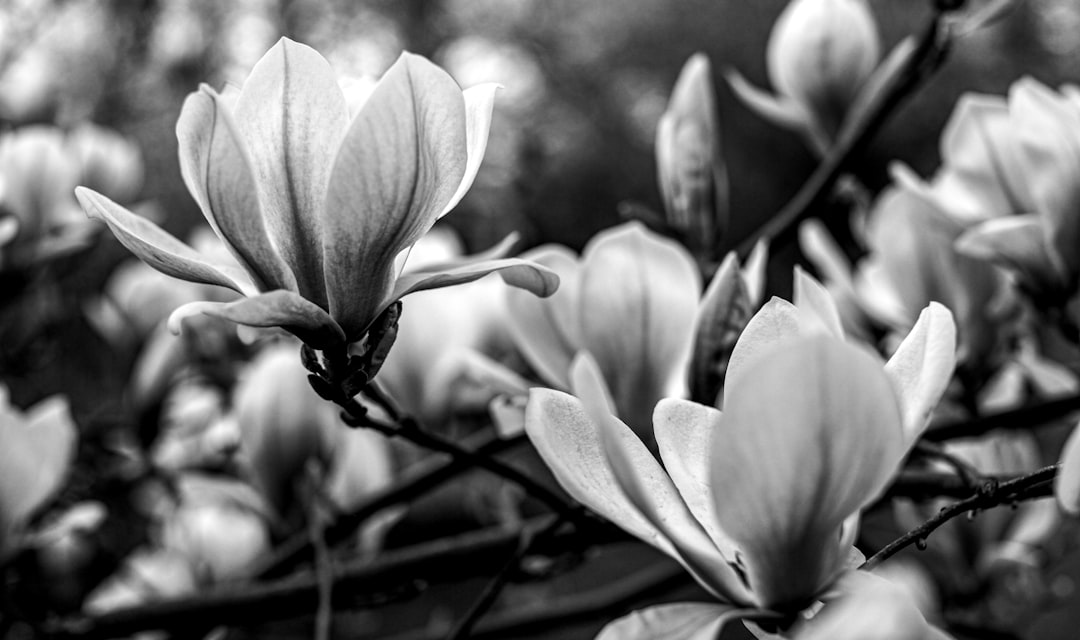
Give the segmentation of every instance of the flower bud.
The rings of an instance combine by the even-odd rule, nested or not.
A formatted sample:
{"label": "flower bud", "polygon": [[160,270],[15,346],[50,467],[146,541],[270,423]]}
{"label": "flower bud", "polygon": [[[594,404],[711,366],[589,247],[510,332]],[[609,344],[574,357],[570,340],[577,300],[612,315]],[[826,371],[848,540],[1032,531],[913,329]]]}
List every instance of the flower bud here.
{"label": "flower bud", "polygon": [[880,56],[880,42],[873,19],[865,0],[793,0],[784,10],[773,27],[767,48],[767,63],[769,76],[778,93],[799,103],[816,126],[830,140],[837,132],[849,108],[866,79],[874,69]]}
{"label": "flower bud", "polygon": [[728,226],[727,196],[728,192],[726,169],[720,152],[718,116],[710,62],[705,55],[698,53],[691,57],[684,66],[675,87],[668,108],[658,122],[656,152],[660,186],[669,225],[680,232],[693,253],[701,258],[712,259],[718,241]]}

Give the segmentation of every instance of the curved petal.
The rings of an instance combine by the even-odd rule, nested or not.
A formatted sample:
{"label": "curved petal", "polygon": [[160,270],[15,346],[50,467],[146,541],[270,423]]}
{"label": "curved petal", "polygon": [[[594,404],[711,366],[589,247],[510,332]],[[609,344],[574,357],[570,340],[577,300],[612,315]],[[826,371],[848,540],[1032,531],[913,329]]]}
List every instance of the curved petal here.
{"label": "curved petal", "polygon": [[498,273],[506,283],[540,297],[549,297],[559,288],[559,276],[553,271],[537,263],[517,258],[505,258],[461,264],[443,271],[408,273],[398,278],[388,301],[380,307],[380,311],[393,302],[410,293],[471,282],[493,273]]}
{"label": "curved petal", "polygon": [[895,388],[900,405],[903,432],[907,446],[912,446],[928,425],[930,416],[951,380],[956,364],[956,329],[952,313],[941,304],[933,302],[920,313],[918,321],[885,365],[884,370]]}
{"label": "curved petal", "polygon": [[295,293],[282,290],[278,290],[230,302],[196,302],[185,304],[174,311],[169,317],[168,326],[173,333],[180,333],[182,319],[201,313],[222,318],[243,325],[257,327],[279,327],[294,334],[307,344],[317,349],[323,349],[341,344],[346,340],[342,330],[324,310]]}
{"label": "curved petal", "polygon": [[644,517],[671,542],[677,552],[675,556],[702,585],[723,600],[744,604],[753,602],[753,596],[747,590],[739,575],[720,551],[688,508],[670,478],[638,436],[624,423],[611,414],[606,389],[597,364],[584,351],[575,360],[572,370],[572,385],[586,411],[599,433],[601,446],[619,488]]}
{"label": "curved petal", "polygon": [[661,638],[668,640],[714,640],[727,624],[761,612],[755,609],[740,608],[732,605],[709,603],[688,603],[658,605],[635,611],[606,625],[597,636],[595,640],[654,640]]}
{"label": "curved petal", "polygon": [[223,286],[245,294],[250,294],[255,291],[246,274],[234,267],[210,263],[206,258],[150,221],[131,212],[98,193],[80,186],[76,191],[76,196],[89,217],[104,221],[123,245],[145,263],[164,274],[187,281]]}
{"label": "curved petal", "polygon": [[180,166],[183,180],[210,225],[236,259],[250,274],[261,290],[278,288],[296,290],[296,279],[267,234],[255,178],[247,151],[237,134],[236,125],[219,95],[206,85],[186,97],[176,128]]}
{"label": "curved petal", "polygon": [[724,75],[735,95],[750,109],[766,120],[780,127],[803,133],[809,128],[809,116],[800,104],[790,98],[775,95],[767,92],[753,85],[734,68],[725,69]]}
{"label": "curved petal", "polygon": [[811,276],[800,266],[796,265],[794,269],[794,289],[793,302],[799,310],[800,323],[801,327],[800,334],[805,336],[819,331],[837,338],[844,339],[844,333],[838,310],[834,301],[824,286]]}
{"label": "curved petal", "polygon": [[307,46],[282,37],[255,65],[243,86],[233,108],[236,127],[248,151],[267,226],[283,258],[295,274],[301,295],[325,308],[327,304],[323,273],[322,232],[326,194],[334,158],[349,125],[348,108],[335,76],[325,58]]}
{"label": "curved petal", "polygon": [[791,303],[778,297],[772,297],[750,320],[742,332],[732,351],[725,379],[724,403],[728,402],[729,397],[727,389],[733,386],[751,362],[773,349],[779,344],[799,336],[800,326],[798,309]]}
{"label": "curved petal", "polygon": [[386,72],[349,128],[341,144],[330,175],[322,240],[329,308],[350,338],[358,338],[377,315],[377,308],[391,288],[394,257],[428,231],[461,184],[468,162],[466,121],[467,116],[461,90],[447,73],[423,58],[404,52],[395,64]]}
{"label": "curved petal", "polygon": [[569,372],[571,361],[582,344],[580,333],[579,274],[581,266],[575,253],[560,245],[545,245],[525,253],[521,257],[551,268],[559,277],[559,289],[548,298],[542,299],[524,290],[513,288],[506,290],[509,334],[530,365],[545,382],[565,390],[569,388]]}
{"label": "curved petal", "polygon": [[721,412],[713,408],[687,400],[668,398],[658,402],[653,417],[654,431],[661,458],[667,471],[686,505],[724,556],[728,558],[735,558],[736,546],[720,528],[715,515],[710,472],[710,444],[716,431],[720,428]]}
{"label": "curved petal", "polygon": [[450,212],[460,201],[471,187],[482,163],[488,141],[495,95],[501,86],[492,82],[466,89],[462,93],[465,105],[466,121],[466,140],[467,160],[463,177],[456,191],[439,215],[440,218]]}
{"label": "curved petal", "polygon": [[691,397],[704,402],[718,402],[723,379],[735,342],[752,315],[752,303],[739,267],[737,255],[731,251],[720,265],[701,298],[695,318],[694,339],[688,371],[688,379]]}
{"label": "curved petal", "polygon": [[862,349],[825,335],[799,339],[759,357],[726,391],[725,411],[711,445],[712,491],[720,527],[744,550],[751,586],[765,607],[804,605],[833,580],[845,564],[848,550],[842,547],[840,535],[844,521],[878,495],[894,475],[906,452],[900,425],[900,411],[889,379],[884,375],[879,357]]}
{"label": "curved petal", "polygon": [[596,359],[613,393],[618,414],[647,442],[651,442],[651,415],[656,402],[664,396],[686,396],[685,373],[689,364],[695,318],[701,293],[700,273],[693,259],[681,245],[648,231],[640,223],[631,222],[598,234],[584,250],[580,284],[582,344]]}

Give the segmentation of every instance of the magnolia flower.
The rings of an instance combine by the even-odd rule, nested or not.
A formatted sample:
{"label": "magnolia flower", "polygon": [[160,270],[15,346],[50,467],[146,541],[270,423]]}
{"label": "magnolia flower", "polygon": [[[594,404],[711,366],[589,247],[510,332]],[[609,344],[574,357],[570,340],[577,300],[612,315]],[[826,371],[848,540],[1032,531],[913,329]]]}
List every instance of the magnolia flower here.
{"label": "magnolia flower", "polygon": [[649,439],[651,409],[662,396],[686,396],[686,372],[689,361],[694,321],[701,293],[701,280],[697,265],[683,247],[652,232],[633,221],[599,233],[587,244],[580,258],[562,245],[545,245],[523,255],[559,273],[560,289],[549,300],[541,300],[514,290],[507,290],[511,337],[536,372],[548,385],[564,390],[570,387],[570,365],[577,351],[587,350],[596,360],[606,381],[611,387],[617,412],[645,439]]}
{"label": "magnolia flower", "polygon": [[720,147],[720,129],[710,62],[704,54],[697,53],[686,62],[678,78],[668,106],[657,125],[656,154],[659,183],[669,225],[680,232],[695,256],[705,260],[715,259],[715,248],[728,226],[728,189],[726,169]]}
{"label": "magnolia flower", "polygon": [[736,94],[749,106],[764,117],[782,126],[800,131],[818,153],[825,153],[839,130],[850,107],[857,99],[880,57],[880,43],[873,18],[865,0],[792,0],[777,19],[768,41],[766,58],[769,77],[777,93],[770,95],[753,86],[735,71],[728,72],[728,80]]}
{"label": "magnolia flower", "polygon": [[859,512],[884,490],[928,422],[929,415],[950,380],[955,360],[954,327],[948,310],[932,303],[888,363],[861,347],[843,341],[837,313],[823,288],[807,276],[797,274],[796,305],[774,298],[753,317],[734,348],[723,393],[723,411],[686,400],[664,399],[654,409],[654,428],[663,468],[629,426],[611,414],[610,398],[595,362],[585,353],[576,358],[571,375],[576,397],[551,389],[532,389],[526,413],[526,431],[563,488],[586,506],[678,560],[718,602],[710,605],[690,605],[684,616],[664,615],[660,607],[639,613],[663,624],[638,627],[633,616],[612,623],[606,631],[614,638],[661,637],[678,627],[683,634],[715,632],[731,619],[796,614],[826,594],[850,564]]}
{"label": "magnolia flower", "polygon": [[10,405],[6,387],[0,385],[0,453],[0,558],[11,550],[27,519],[59,489],[75,456],[78,432],[70,414],[67,400],[54,396],[40,402],[25,413]]}
{"label": "magnolia flower", "polygon": [[996,262],[1016,272],[1031,293],[1057,296],[1073,294],[1080,274],[1080,213],[1080,90],[1067,86],[1059,93],[1028,77],[1013,84],[1007,100],[992,96],[970,95],[959,102],[942,137],[943,166],[927,190],[943,207],[973,227],[958,240],[958,249],[967,255]]}
{"label": "magnolia flower", "polygon": [[483,85],[462,92],[449,75],[422,57],[404,53],[383,77],[351,121],[346,101],[327,62],[311,48],[283,38],[258,62],[240,90],[219,93],[204,85],[186,99],[177,126],[181,171],[186,185],[214,230],[243,268],[219,265],[93,190],[79,188],[76,195],[89,216],[105,221],[125,246],[154,268],[178,278],[228,287],[247,297],[232,303],[196,303],[177,310],[172,320],[202,312],[252,326],[281,326],[318,349],[362,340],[370,324],[395,301],[410,292],[467,282],[498,270],[508,282],[547,296],[557,287],[557,279],[546,269],[517,259],[466,261],[438,270],[399,277],[395,259],[415,243],[437,219],[455,207],[474,180],[486,145],[496,85]]}
{"label": "magnolia flower", "polygon": [[966,366],[977,371],[993,371],[1003,355],[1004,345],[1014,332],[1015,308],[1011,306],[1002,274],[989,264],[962,254],[953,248],[964,227],[944,211],[917,186],[919,179],[903,166],[894,168],[900,184],[886,189],[875,203],[867,223],[866,236],[869,253],[857,266],[854,285],[864,309],[885,326],[903,330],[913,325],[921,308],[932,301],[942,303],[954,313],[958,325],[959,359]]}

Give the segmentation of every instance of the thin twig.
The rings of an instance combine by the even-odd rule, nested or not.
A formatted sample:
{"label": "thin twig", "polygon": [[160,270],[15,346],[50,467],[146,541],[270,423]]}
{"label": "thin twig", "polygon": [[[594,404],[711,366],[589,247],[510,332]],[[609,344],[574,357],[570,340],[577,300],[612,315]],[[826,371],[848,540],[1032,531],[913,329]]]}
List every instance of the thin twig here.
{"label": "thin twig", "polygon": [[1005,482],[990,482],[975,495],[942,508],[940,512],[918,527],[906,533],[881,549],[859,567],[869,571],[910,544],[924,544],[927,537],[935,530],[951,519],[964,513],[1051,495],[1053,482],[1060,465],[1053,465]]}
{"label": "thin twig", "polygon": [[936,8],[933,17],[914,48],[892,74],[884,79],[880,88],[861,111],[855,115],[858,119],[845,126],[824,159],[792,199],[771,219],[739,244],[737,253],[743,257],[748,255],[759,240],[766,239],[775,244],[790,236],[801,222],[816,213],[832,192],[833,186],[888,118],[910,94],[929,78],[943,63],[950,43],[941,8]]}

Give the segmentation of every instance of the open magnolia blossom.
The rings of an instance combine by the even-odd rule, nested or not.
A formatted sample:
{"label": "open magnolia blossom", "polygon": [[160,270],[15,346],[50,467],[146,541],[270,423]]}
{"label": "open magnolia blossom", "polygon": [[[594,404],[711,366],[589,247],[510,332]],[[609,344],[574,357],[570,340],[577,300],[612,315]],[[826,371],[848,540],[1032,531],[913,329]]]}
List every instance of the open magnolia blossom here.
{"label": "open magnolia blossom", "polygon": [[[835,308],[821,285],[799,271],[796,280],[796,304],[773,298],[749,321],[732,354],[720,409],[676,398],[663,399],[652,414],[660,462],[633,431],[613,414],[600,369],[587,353],[576,357],[570,377],[575,396],[549,389],[532,389],[526,413],[526,431],[559,482],[576,500],[678,560],[718,602],[706,605],[686,605],[682,615],[672,616],[666,605],[614,621],[601,635],[606,638],[662,638],[679,629],[685,638],[706,638],[732,619],[793,616],[823,597],[851,565],[859,511],[882,493],[921,433],[951,377],[955,362],[955,331],[949,311],[932,303],[887,364],[864,347],[844,341]],[[920,616],[913,622],[929,636],[933,632]]]}
{"label": "open magnolia blossom", "polygon": [[404,53],[381,79],[353,118],[329,64],[313,49],[283,38],[258,61],[241,89],[219,93],[205,85],[187,97],[177,124],[181,171],[187,187],[210,223],[242,268],[217,263],[100,194],[82,187],[76,193],[88,215],[106,222],[120,241],[141,259],[169,276],[231,288],[246,297],[234,302],[198,302],[178,309],[172,320],[202,312],[252,326],[281,326],[310,345],[322,349],[362,340],[371,322],[393,303],[410,292],[468,282],[496,270],[510,283],[547,296],[559,283],[549,270],[523,260],[485,255],[481,261],[464,260],[435,271],[423,271],[400,276],[398,258],[461,200],[475,178],[486,146],[496,85],[489,84],[462,91],[446,72],[420,56]]}
{"label": "open magnolia blossom", "polygon": [[[647,442],[652,442],[650,417],[655,403],[663,397],[686,397],[687,376],[699,313],[702,309],[701,279],[695,261],[682,246],[646,229],[641,223],[631,222],[600,232],[587,244],[580,258],[562,245],[545,245],[522,255],[559,273],[561,289],[546,301],[508,289],[508,306],[511,336],[536,373],[553,388],[570,389],[570,365],[578,351],[588,351],[595,360],[612,392],[616,412]],[[740,291],[759,292],[764,260],[760,249],[747,264],[745,276],[733,259],[717,274],[721,279],[740,279]]]}
{"label": "open magnolia blossom", "polygon": [[864,88],[880,57],[880,43],[873,17],[865,0],[792,0],[777,19],[768,42],[766,56],[768,75],[776,91],[775,96],[755,87],[736,71],[730,70],[726,76],[736,94],[753,110],[771,122],[802,133],[817,153],[824,154],[840,129],[849,110]]}
{"label": "open magnolia blossom", "polygon": [[940,140],[943,165],[926,190],[943,208],[971,228],[957,241],[958,249],[965,254],[997,263],[1015,271],[1034,294],[1072,295],[1080,272],[1080,167],[1080,88],[1066,85],[1059,93],[1029,77],[1014,83],[1007,97],[973,94],[961,98]]}

